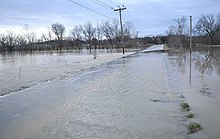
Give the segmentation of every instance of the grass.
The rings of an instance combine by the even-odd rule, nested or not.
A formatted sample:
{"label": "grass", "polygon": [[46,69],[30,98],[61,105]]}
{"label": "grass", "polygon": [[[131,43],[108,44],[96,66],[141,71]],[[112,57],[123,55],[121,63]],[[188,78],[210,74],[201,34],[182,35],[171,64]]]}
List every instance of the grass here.
{"label": "grass", "polygon": [[202,129],[201,125],[199,123],[193,122],[195,123],[191,123],[188,127],[189,133],[194,133]]}
{"label": "grass", "polygon": [[184,102],[180,104],[182,105],[181,106],[183,110],[189,111],[190,109],[190,107],[188,103]]}
{"label": "grass", "polygon": [[194,117],[194,113],[190,112],[187,116],[187,118],[193,118]]}

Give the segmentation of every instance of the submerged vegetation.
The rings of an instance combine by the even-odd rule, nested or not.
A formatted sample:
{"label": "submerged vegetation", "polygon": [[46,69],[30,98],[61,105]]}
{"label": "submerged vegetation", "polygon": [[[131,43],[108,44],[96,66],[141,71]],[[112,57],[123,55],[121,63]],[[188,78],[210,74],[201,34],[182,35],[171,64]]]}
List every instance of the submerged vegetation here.
{"label": "submerged vegetation", "polygon": [[191,123],[188,127],[189,134],[190,133],[194,133],[202,129],[201,125],[199,123],[193,122],[195,123]]}
{"label": "submerged vegetation", "polygon": [[189,111],[191,109],[188,103],[187,102],[183,102],[182,104],[181,102],[181,108],[184,110]]}
{"label": "submerged vegetation", "polygon": [[[194,123],[190,123],[187,127],[190,134],[193,133],[194,133],[202,129],[201,124],[196,122],[192,122]],[[190,111],[191,109],[188,103],[186,102],[182,102],[181,104],[181,108],[185,111]],[[192,112],[190,112],[185,116],[190,119],[194,117],[194,113]]]}
{"label": "submerged vegetation", "polygon": [[187,118],[193,118],[194,116],[194,114],[195,113],[191,112],[187,115]]}

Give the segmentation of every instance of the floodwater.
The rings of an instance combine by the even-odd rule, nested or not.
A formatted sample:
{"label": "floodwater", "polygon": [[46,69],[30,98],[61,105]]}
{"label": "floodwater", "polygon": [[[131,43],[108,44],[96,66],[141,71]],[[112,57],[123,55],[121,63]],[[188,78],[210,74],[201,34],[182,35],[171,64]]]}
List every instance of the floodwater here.
{"label": "floodwater", "polygon": [[[67,51],[37,52],[24,52],[4,53],[0,53],[0,96],[6,94],[13,92],[16,92],[25,88],[28,88],[37,84],[52,80],[57,79],[65,78],[77,72],[102,63],[113,60],[118,58],[123,57],[121,50],[112,49],[112,50],[108,49],[96,50],[88,51],[90,50],[82,50]],[[125,55],[128,55],[132,53],[137,50],[130,50],[129,48],[129,52],[127,51]],[[93,58],[96,57],[96,59]]]}
{"label": "floodwater", "polygon": [[[79,138],[92,139],[97,138],[126,139],[134,138],[141,139],[151,138],[158,139],[169,139],[176,138],[189,139],[200,138],[204,139],[209,138],[215,139],[220,138],[220,122],[219,118],[220,112],[220,49],[200,49],[192,51],[192,65],[190,69],[189,51],[185,50],[171,51],[163,53],[151,52],[153,53],[139,53],[94,67],[80,72],[65,79],[50,81],[0,98],[0,139],[9,139],[14,138],[18,139],[39,138]],[[203,129],[195,134],[188,134],[187,125],[194,121],[200,123]],[[181,110],[180,105],[183,101],[189,103],[191,110],[196,116],[192,119],[186,118],[187,112]]]}

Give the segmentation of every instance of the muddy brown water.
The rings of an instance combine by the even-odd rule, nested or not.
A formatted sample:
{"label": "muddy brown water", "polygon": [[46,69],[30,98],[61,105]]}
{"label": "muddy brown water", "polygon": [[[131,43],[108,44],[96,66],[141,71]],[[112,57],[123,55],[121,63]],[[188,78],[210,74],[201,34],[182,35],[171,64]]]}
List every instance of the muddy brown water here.
{"label": "muddy brown water", "polygon": [[[91,68],[80,72],[73,76],[60,80],[56,80],[44,83],[38,85],[0,98],[0,139],[22,138],[83,138],[87,139],[98,138],[127,139],[132,138],[151,138],[161,139],[168,138],[180,138],[184,139],[193,138],[210,138],[215,139],[220,138],[220,122],[219,118],[220,112],[220,49],[194,49],[192,56],[191,79],[190,77],[189,50],[184,50],[170,51],[163,53],[139,53]],[[197,122],[201,123],[203,130],[193,134],[188,134],[187,125],[191,122]],[[195,113],[195,117],[191,119],[186,118],[187,112],[182,111],[180,107],[181,102],[188,102],[191,107],[191,111]]]}

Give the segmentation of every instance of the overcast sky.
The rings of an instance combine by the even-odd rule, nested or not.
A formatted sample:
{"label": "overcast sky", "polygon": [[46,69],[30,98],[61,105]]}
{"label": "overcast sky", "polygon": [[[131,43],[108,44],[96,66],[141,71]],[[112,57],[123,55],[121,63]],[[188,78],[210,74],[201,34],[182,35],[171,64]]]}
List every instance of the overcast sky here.
{"label": "overcast sky", "polygon": [[122,15],[124,21],[132,21],[136,30],[139,31],[140,36],[164,34],[168,27],[170,25],[174,23],[174,20],[185,15],[188,19],[191,14],[193,17],[193,24],[197,24],[196,23],[199,17],[203,14],[213,14],[217,15],[220,11],[220,0],[71,0],[80,4],[102,14],[102,15],[96,13],[82,7],[67,0],[0,0],[0,33],[1,33],[7,30],[14,30],[19,33],[19,32],[26,23],[38,33],[42,32],[53,23],[59,22],[65,25],[68,31],[76,25],[83,24],[90,21],[96,24],[98,20],[100,22],[106,20],[119,19],[118,13],[113,11],[110,7],[116,8],[122,4],[128,9],[124,10]]}

